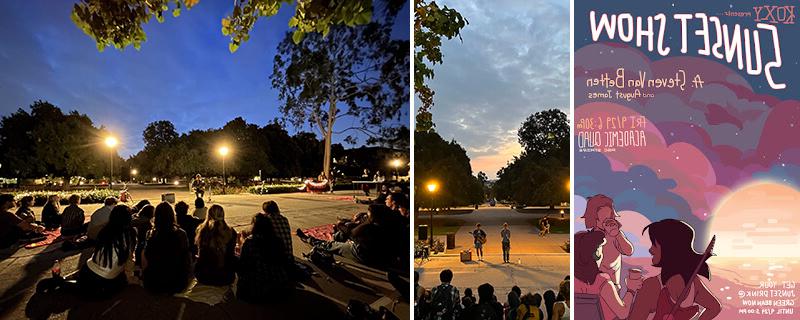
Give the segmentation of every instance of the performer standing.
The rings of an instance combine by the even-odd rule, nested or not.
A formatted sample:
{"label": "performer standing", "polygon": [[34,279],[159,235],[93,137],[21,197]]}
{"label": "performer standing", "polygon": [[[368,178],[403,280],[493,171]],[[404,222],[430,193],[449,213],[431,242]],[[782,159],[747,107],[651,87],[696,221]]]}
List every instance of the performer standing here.
{"label": "performer standing", "polygon": [[483,255],[483,245],[486,241],[486,233],[481,228],[481,224],[477,222],[475,231],[470,232],[474,238],[474,244],[479,261],[482,261]]}
{"label": "performer standing", "polygon": [[510,242],[511,232],[508,226],[508,223],[504,223],[503,228],[500,233],[502,238],[502,243],[503,257],[504,263],[509,263],[510,261]]}
{"label": "performer standing", "polygon": [[200,174],[196,174],[195,178],[194,179],[191,184],[191,188],[194,192],[195,193],[197,198],[203,198],[205,191],[206,184],[204,180],[202,178]]}

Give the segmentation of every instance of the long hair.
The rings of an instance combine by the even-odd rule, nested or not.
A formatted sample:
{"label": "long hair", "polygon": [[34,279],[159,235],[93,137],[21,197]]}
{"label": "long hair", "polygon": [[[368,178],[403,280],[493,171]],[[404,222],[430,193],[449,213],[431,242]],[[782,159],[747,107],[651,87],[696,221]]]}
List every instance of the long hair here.
{"label": "long hair", "polygon": [[196,231],[196,237],[195,241],[198,247],[209,247],[213,250],[223,253],[227,245],[232,237],[231,229],[227,224],[224,219],[225,216],[223,207],[214,203],[209,209],[204,222],[199,225]]}
{"label": "long hair", "polygon": [[168,202],[162,202],[156,206],[154,216],[154,229],[153,234],[164,232],[170,232],[176,230],[176,220],[174,211],[172,207]]}
{"label": "long hair", "polygon": [[710,279],[710,274],[709,267],[706,261],[701,261],[703,254],[696,252],[693,248],[693,243],[695,235],[694,229],[689,225],[682,221],[674,219],[665,219],[650,224],[644,228],[642,234],[647,231],[651,241],[653,244],[657,243],[660,247],[661,255],[660,260],[655,266],[661,268],[661,282],[666,283],[673,275],[680,275],[686,285],[691,281],[690,277],[697,265],[702,263],[700,268],[698,274]]}
{"label": "long hair", "polygon": [[115,251],[118,258],[118,265],[123,265],[128,259],[136,243],[136,234],[131,225],[131,209],[125,205],[117,205],[112,210],[110,214],[109,221],[101,230],[98,235],[93,261],[104,267],[110,267],[113,260],[113,254]]}
{"label": "long hair", "polygon": [[543,298],[546,310],[548,315],[552,315],[553,313],[553,307],[556,300],[556,295],[554,291],[552,290],[546,290],[543,294]]}
{"label": "long hair", "polygon": [[575,255],[574,262],[575,276],[580,280],[591,285],[595,280],[600,271],[597,262],[599,257],[596,254],[597,249],[601,246],[605,238],[603,232],[596,230],[580,231],[575,234]]}
{"label": "long hair", "polygon": [[252,222],[253,225],[252,230],[252,235],[255,237],[262,237],[266,239],[277,238],[277,234],[274,230],[273,225],[271,219],[262,213],[258,213],[253,217]]}
{"label": "long hair", "polygon": [[613,211],[611,212],[616,212],[613,203],[613,199],[601,194],[596,195],[588,198],[585,211],[582,217],[585,221],[586,227],[590,229],[597,227],[598,212],[600,208],[604,207],[608,207]]}
{"label": "long hair", "polygon": [[56,212],[60,212],[60,197],[57,195],[49,195],[47,199],[45,206],[51,206]]}

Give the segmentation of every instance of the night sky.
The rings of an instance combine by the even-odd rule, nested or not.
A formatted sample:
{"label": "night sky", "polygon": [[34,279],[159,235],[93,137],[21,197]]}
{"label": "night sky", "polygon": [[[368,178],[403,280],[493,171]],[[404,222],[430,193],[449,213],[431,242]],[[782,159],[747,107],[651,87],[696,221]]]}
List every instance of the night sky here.
{"label": "night sky", "polygon": [[[99,53],[93,40],[74,25],[69,16],[74,1],[4,1],[0,3],[0,79],[0,115],[6,116],[19,108],[26,108],[37,99],[47,100],[65,111],[75,110],[89,115],[97,126],[103,125],[119,135],[122,142],[119,152],[125,158],[143,149],[142,132],[148,123],[158,120],[171,120],[180,134],[195,129],[218,128],[239,115],[250,123],[264,125],[279,116],[277,91],[272,89],[269,79],[276,48],[288,29],[287,22],[293,13],[293,8],[283,8],[275,17],[259,19],[249,39],[232,55],[228,50],[229,39],[221,34],[220,20],[232,11],[231,1],[204,0],[189,11],[183,10],[180,18],[165,15],[165,22],[160,24],[153,19],[144,28],[148,38],[139,51],[130,46],[122,52],[111,47]],[[408,4],[397,19],[393,37],[409,39]],[[408,124],[407,106],[400,119],[391,122]],[[337,136],[334,142],[341,142],[343,136]],[[349,125],[345,118],[338,125]],[[290,134],[298,131],[289,127]]]}

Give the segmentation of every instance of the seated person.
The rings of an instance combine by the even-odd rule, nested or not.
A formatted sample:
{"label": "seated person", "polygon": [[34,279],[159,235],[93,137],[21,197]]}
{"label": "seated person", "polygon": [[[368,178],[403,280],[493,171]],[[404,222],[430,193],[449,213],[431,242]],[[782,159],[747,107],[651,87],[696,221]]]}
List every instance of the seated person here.
{"label": "seated person", "polygon": [[368,212],[360,212],[355,214],[354,214],[352,218],[339,218],[334,228],[333,238],[335,241],[344,242],[350,239],[351,234],[353,229],[359,225],[367,221],[368,216]]}
{"label": "seated person", "polygon": [[132,225],[137,231],[137,237],[138,241],[135,252],[135,262],[137,266],[141,266],[141,254],[146,243],[147,235],[152,229],[152,221],[155,209],[152,205],[147,204],[140,209],[136,218],[132,220]]}
{"label": "seated person", "polygon": [[195,244],[195,238],[196,232],[198,227],[203,221],[192,216],[188,215],[189,206],[186,202],[180,201],[175,206],[175,210],[176,220],[179,227],[185,231],[192,251],[192,257],[197,253],[197,247]]}
{"label": "seated person", "polygon": [[205,207],[205,203],[202,197],[199,197],[194,200],[195,208],[192,215],[197,218],[201,220],[205,220],[208,210],[209,209]]}
{"label": "seated person", "polygon": [[17,209],[16,214],[19,218],[30,223],[35,223],[36,219],[35,214],[32,208],[34,205],[34,196],[23,196],[19,201],[19,208]]}
{"label": "seated person", "polygon": [[[125,205],[117,205],[112,210],[108,222],[98,234],[93,254],[77,272],[66,277],[73,280],[66,281],[58,275],[54,275],[54,279],[49,283],[51,288],[60,287],[70,289],[77,289],[84,294],[97,297],[107,297],[122,290],[128,283],[126,271],[131,271],[133,267],[133,252],[137,242],[135,229],[131,225],[131,209]],[[43,289],[37,285],[37,291]]]}
{"label": "seated person", "polygon": [[199,283],[214,286],[224,286],[231,285],[235,278],[235,265],[237,259],[235,255],[235,248],[237,240],[237,232],[225,222],[225,215],[223,207],[215,204],[210,207],[207,218],[200,226],[197,230],[196,245],[198,248],[198,255],[197,262],[195,266],[195,275]]}
{"label": "seated person", "polygon": [[168,202],[162,202],[155,208],[154,227],[150,232],[142,256],[143,282],[144,288],[154,293],[173,294],[182,292],[187,288],[192,277],[191,264],[191,250],[186,233],[181,228],[177,227],[174,210]]}
{"label": "seated person", "polygon": [[20,218],[10,210],[16,207],[13,194],[2,194],[0,197],[0,248],[5,248],[10,246],[21,240],[28,242],[42,241],[46,237],[42,234],[44,227],[34,223],[28,222]]}
{"label": "seated person", "polygon": [[251,303],[262,303],[288,297],[293,290],[294,284],[291,278],[291,270],[294,260],[293,256],[287,256],[283,243],[277,235],[270,219],[265,215],[260,213],[255,215],[252,221],[252,232],[245,240],[241,250],[241,254],[237,270],[238,278],[236,295],[238,299]]}
{"label": "seated person", "polygon": [[104,206],[96,210],[91,216],[90,221],[87,228],[87,237],[92,240],[95,240],[100,231],[105,225],[109,221],[110,213],[118,201],[115,197],[109,197],[104,200]]}
{"label": "seated person", "polygon": [[386,227],[387,216],[391,214],[386,206],[382,205],[370,205],[368,211],[368,216],[367,221],[354,228],[352,232],[351,239],[345,242],[333,241],[325,241],[308,236],[299,229],[296,232],[298,237],[303,241],[334,254],[342,256],[363,264],[383,266],[388,262],[391,252],[387,252],[386,247],[388,243]]}
{"label": "seated person", "polygon": [[62,236],[75,236],[80,235],[86,232],[89,223],[84,223],[85,219],[85,212],[80,206],[81,199],[79,195],[73,194],[68,199],[69,205],[63,210],[61,225],[61,232]]}
{"label": "seated person", "polygon": [[46,229],[58,229],[61,225],[61,221],[62,217],[60,211],[60,197],[57,195],[50,195],[42,210],[42,222]]}

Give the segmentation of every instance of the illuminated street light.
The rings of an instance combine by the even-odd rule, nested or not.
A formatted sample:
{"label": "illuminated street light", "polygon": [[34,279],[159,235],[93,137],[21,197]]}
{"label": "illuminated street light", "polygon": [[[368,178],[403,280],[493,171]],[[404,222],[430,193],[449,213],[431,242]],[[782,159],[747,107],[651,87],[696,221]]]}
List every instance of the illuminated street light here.
{"label": "illuminated street light", "polygon": [[[430,210],[429,221],[429,227],[430,231],[429,244],[430,250],[434,249],[433,248],[433,234],[434,236],[433,227],[433,210]],[[438,183],[434,181],[430,181],[426,186],[426,190],[427,189],[431,196],[431,200],[433,200],[434,195],[438,189]]]}
{"label": "illuminated street light", "polygon": [[113,188],[113,163],[114,149],[118,144],[119,142],[117,138],[112,136],[107,136],[104,141],[105,145],[109,148],[110,160],[110,170],[109,185],[109,189]]}
{"label": "illuminated street light", "polygon": [[223,171],[223,194],[225,193],[227,181],[225,173],[225,160],[227,155],[229,154],[230,150],[228,146],[223,146],[219,147],[218,152],[222,157]]}
{"label": "illuminated street light", "polygon": [[131,175],[131,179],[134,183],[135,182],[135,178],[138,173],[138,170],[136,169],[131,169],[130,173]]}
{"label": "illuminated street light", "polygon": [[390,163],[392,167],[393,167],[395,172],[396,180],[399,180],[399,170],[398,172],[399,167],[403,165],[402,160],[398,159],[393,159]]}

